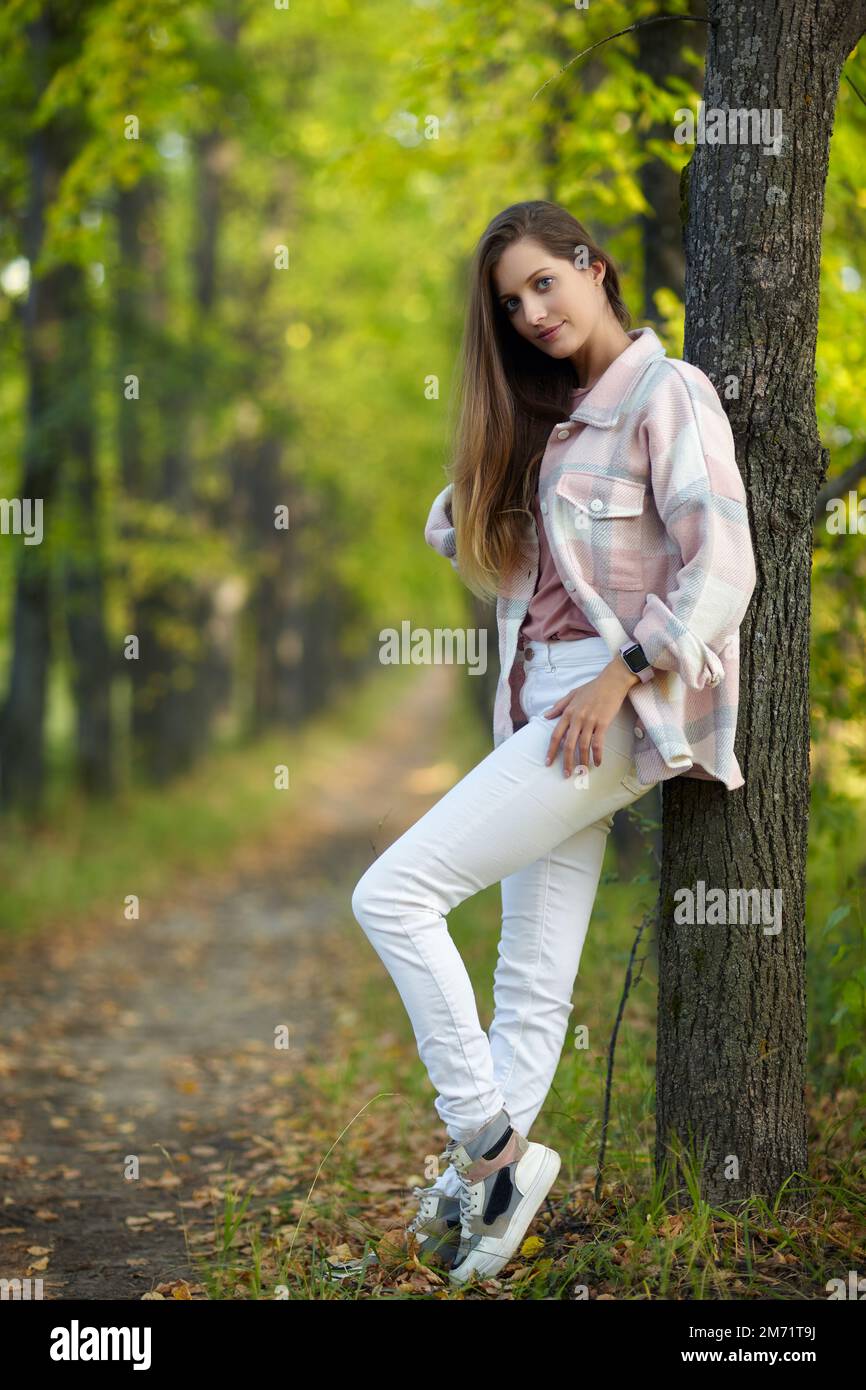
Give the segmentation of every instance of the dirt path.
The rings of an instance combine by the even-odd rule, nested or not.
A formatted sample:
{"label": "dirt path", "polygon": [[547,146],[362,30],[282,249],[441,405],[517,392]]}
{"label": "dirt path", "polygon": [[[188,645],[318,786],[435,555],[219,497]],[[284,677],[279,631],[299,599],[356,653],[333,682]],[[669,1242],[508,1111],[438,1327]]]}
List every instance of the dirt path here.
{"label": "dirt path", "polygon": [[[454,780],[454,768],[431,766],[454,673],[448,668],[432,668],[390,712],[378,739],[353,752],[350,769],[336,763],[320,770],[301,825],[293,821],[267,846],[248,846],[217,880],[185,882],[168,902],[131,923],[99,922],[3,945],[0,1062],[0,1279],[42,1279],[44,1299],[134,1299],[179,1280],[195,1281],[181,1222],[208,1250],[228,1163],[234,1171],[272,1173],[279,1159],[267,1136],[271,1118],[289,1114],[303,1063],[328,1054],[329,1021],[340,1004],[340,948],[356,925],[350,909],[350,891],[369,863]],[[283,1024],[289,1029],[289,1049],[275,1050],[274,1030]],[[129,1178],[131,1155],[139,1161],[138,1177]]]}

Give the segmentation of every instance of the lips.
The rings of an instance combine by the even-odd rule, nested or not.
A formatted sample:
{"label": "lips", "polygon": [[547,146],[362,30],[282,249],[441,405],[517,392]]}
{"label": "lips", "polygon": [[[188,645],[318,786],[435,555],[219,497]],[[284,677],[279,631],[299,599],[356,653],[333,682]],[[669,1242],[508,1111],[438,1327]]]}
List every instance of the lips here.
{"label": "lips", "polygon": [[537,335],[538,340],[547,340],[553,337],[563,325],[564,321],[563,321],[546,331]]}

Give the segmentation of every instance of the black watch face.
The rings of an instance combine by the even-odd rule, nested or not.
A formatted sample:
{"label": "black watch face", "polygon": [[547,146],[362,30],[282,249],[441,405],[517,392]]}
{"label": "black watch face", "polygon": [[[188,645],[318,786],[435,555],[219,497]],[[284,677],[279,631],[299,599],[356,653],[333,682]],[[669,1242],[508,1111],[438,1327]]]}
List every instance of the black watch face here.
{"label": "black watch face", "polygon": [[642,649],[637,646],[624,653],[624,658],[627,665],[633,673],[638,674],[646,667],[647,661]]}

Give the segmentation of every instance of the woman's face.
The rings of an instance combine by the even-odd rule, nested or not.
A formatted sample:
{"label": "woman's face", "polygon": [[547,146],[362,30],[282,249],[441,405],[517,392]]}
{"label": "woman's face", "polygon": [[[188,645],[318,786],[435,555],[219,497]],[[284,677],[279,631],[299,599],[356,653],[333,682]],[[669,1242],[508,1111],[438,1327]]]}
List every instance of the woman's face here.
{"label": "woman's face", "polygon": [[[509,246],[502,254],[493,272],[494,291],[500,299],[502,309],[518,333],[547,355],[560,359],[570,356],[582,347],[607,311],[607,297],[603,285],[605,267],[602,261],[591,261],[587,269],[576,269],[573,261],[556,258],[536,241],[526,238]],[[540,336],[550,329],[557,330],[546,337]]]}

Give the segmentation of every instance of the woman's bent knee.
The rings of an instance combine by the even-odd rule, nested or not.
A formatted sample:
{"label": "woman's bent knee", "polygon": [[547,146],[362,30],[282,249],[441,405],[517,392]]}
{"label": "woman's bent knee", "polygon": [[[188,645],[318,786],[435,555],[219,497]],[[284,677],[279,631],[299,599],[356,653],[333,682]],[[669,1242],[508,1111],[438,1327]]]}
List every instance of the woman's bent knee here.
{"label": "woman's bent knee", "polygon": [[369,918],[369,908],[372,896],[371,892],[372,881],[369,869],[364,873],[352,892],[351,901],[352,912],[359,924],[364,928]]}
{"label": "woman's bent knee", "polygon": [[351,899],[352,912],[363,929],[367,930],[374,924],[380,927],[387,918],[396,914],[396,885],[389,869],[381,863],[381,857],[368,868],[354,888]]}
{"label": "woman's bent knee", "polygon": [[351,899],[352,912],[364,931],[379,930],[402,932],[424,921],[440,917],[446,908],[439,902],[439,895],[424,875],[404,863],[390,862],[381,856],[368,869],[355,886]]}

